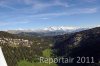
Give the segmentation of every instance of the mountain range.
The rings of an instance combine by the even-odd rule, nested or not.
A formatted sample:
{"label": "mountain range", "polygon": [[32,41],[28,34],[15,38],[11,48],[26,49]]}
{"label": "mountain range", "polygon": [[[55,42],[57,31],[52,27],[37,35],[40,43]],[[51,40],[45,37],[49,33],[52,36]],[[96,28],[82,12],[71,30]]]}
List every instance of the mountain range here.
{"label": "mountain range", "polygon": [[[33,62],[33,60],[36,62],[38,62],[37,57],[43,56],[42,53],[45,50],[49,48],[54,52],[51,53],[55,56],[53,57],[65,57],[63,58],[69,57],[73,57],[75,58],[79,56],[80,57],[91,57],[89,58],[93,57],[94,59],[94,63],[81,63],[79,64],[75,63],[77,59],[72,63],[74,64],[67,64],[61,63],[57,63],[58,66],[100,66],[100,36],[100,27],[94,27],[96,28],[87,29],[79,28],[82,30],[76,29],[72,29],[76,31],[74,31],[61,35],[62,34],[57,35],[45,36],[37,37],[39,36],[35,31],[34,33],[30,31],[30,32],[26,33],[28,32],[22,32],[21,30],[21,33],[13,34],[3,31],[0,31],[0,45],[2,46],[3,52],[5,56],[6,61],[7,59],[8,66],[17,66],[17,63],[21,60],[27,60],[29,62]],[[43,34],[41,31],[39,34],[43,35]],[[49,33],[52,31],[48,31]],[[57,29],[53,30],[54,31]],[[63,29],[58,29],[61,30]],[[47,30],[46,28],[45,30]],[[24,33],[26,34],[23,34]],[[33,34],[30,34],[31,33]]]}
{"label": "mountain range", "polygon": [[53,26],[53,27],[44,28],[44,29],[30,30],[7,30],[8,33],[16,34],[21,35],[26,35],[31,36],[29,35],[33,36],[37,36],[35,35],[42,36],[50,36],[63,35],[64,34],[77,32],[88,29],[90,28],[86,28],[74,27],[63,27],[65,26],[57,27]]}

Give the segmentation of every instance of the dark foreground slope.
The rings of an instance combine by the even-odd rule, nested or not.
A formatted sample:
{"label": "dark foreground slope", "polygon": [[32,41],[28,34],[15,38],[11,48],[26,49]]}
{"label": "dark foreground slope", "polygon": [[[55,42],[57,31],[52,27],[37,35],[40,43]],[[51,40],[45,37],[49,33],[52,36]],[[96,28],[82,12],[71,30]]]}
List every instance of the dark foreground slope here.
{"label": "dark foreground slope", "polygon": [[[75,59],[73,63],[71,64],[65,63],[67,64],[59,63],[57,64],[60,66],[100,66],[99,64],[100,60],[100,27],[96,27],[98,28],[95,28],[79,32],[72,34],[65,36],[67,35],[61,36],[63,37],[67,37],[62,39],[63,40],[59,39],[57,40],[53,49],[56,56],[61,57],[66,57],[64,58],[69,57],[74,57]],[[77,59],[78,55],[80,57],[91,57],[89,58],[93,57],[94,58],[94,62],[96,63],[86,63],[88,61],[86,60],[85,59],[86,62],[84,63],[80,63],[78,64],[75,62],[79,59]],[[60,36],[55,36],[58,37]],[[84,62],[84,58],[83,60]],[[61,42],[58,42],[59,41]]]}

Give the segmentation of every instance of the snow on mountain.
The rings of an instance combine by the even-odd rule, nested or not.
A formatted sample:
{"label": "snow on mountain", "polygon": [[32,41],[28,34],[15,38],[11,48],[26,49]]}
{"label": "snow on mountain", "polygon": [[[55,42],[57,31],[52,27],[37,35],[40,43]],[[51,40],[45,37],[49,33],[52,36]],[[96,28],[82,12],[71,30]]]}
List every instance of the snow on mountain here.
{"label": "snow on mountain", "polygon": [[87,28],[73,27],[59,26],[55,27],[57,26],[53,26],[53,27],[44,28],[44,29],[30,30],[11,30],[7,31],[7,32],[15,34],[21,34],[19,33],[23,34],[21,33],[27,33],[32,35],[36,34],[34,35],[38,34],[41,35],[41,34],[45,36],[49,36],[47,35],[51,36],[52,34],[52,36],[57,35],[62,35],[68,33],[78,32],[84,30],[88,29]]}
{"label": "snow on mountain", "polygon": [[62,26],[60,27],[51,27],[45,28],[42,30],[51,31],[55,31],[59,30],[63,31],[70,30],[76,30],[80,28],[78,27],[66,27]]}
{"label": "snow on mountain", "polygon": [[58,27],[60,26],[56,27],[55,26],[46,28],[38,30],[37,30],[34,32],[41,34],[45,36],[49,36],[62,35],[70,33],[78,32],[84,30],[88,29],[86,28],[74,27],[68,27],[64,26]]}

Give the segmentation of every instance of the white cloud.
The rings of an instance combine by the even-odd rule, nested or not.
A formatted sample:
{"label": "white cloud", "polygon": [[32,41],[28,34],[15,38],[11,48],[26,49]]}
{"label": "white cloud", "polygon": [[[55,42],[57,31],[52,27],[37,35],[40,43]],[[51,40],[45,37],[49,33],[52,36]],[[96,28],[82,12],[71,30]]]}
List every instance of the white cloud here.
{"label": "white cloud", "polygon": [[45,20],[50,19],[46,17],[42,17],[44,18],[39,18]]}
{"label": "white cloud", "polygon": [[17,0],[19,4],[20,3],[23,3],[27,5],[32,5],[35,0]]}
{"label": "white cloud", "polygon": [[98,8],[84,8],[82,9],[78,9],[78,12],[81,13],[96,13],[98,10]]}
{"label": "white cloud", "polygon": [[16,21],[17,19],[17,22],[24,22],[29,23],[34,21],[32,20],[38,20],[36,19],[41,20],[41,19],[44,20],[51,19],[55,17],[64,16],[69,16],[76,15],[80,14],[78,15],[83,14],[92,14],[98,12],[98,8],[94,7],[95,8],[76,8],[69,11],[60,12],[56,13],[57,12],[49,13],[44,13],[38,14],[40,13],[36,14],[33,14],[25,16],[15,16],[14,20]]}
{"label": "white cloud", "polygon": [[9,9],[14,10],[16,9],[12,7],[7,5],[1,4],[0,3],[0,7],[8,8]]}
{"label": "white cloud", "polygon": [[23,3],[27,5],[31,5],[33,8],[34,9],[40,9],[38,10],[48,8],[52,6],[56,6],[69,7],[69,5],[67,3],[63,2],[62,2],[59,0],[51,0],[54,2],[42,2],[38,0],[17,0],[21,3]]}
{"label": "white cloud", "polygon": [[[98,9],[97,7],[87,8],[79,8],[77,7],[71,8],[69,4],[66,2],[65,3],[60,0],[53,0],[52,4],[51,2],[49,3],[44,3],[37,0],[15,0],[19,2],[19,3],[23,3],[22,2],[27,5],[31,5],[33,7],[27,7],[20,9],[16,9],[12,7],[14,6],[10,7],[9,4],[8,6],[5,1],[9,1],[7,0],[4,1],[5,3],[0,6],[8,8],[15,10],[14,11],[8,14],[3,16],[5,18],[10,18],[7,20],[11,19],[12,21],[12,19],[16,21],[18,18],[19,21],[17,22],[27,22],[31,20],[29,19],[34,19],[32,18],[36,19],[34,18],[45,19],[43,20],[58,16],[65,16],[66,14],[66,16],[78,14],[90,14],[95,13],[99,10]],[[65,11],[57,12],[53,11],[52,13],[47,12],[48,13],[43,13],[42,10],[45,10],[47,8],[52,7],[53,6],[61,6],[66,7],[66,11],[65,9]],[[6,25],[10,23],[4,23]],[[22,19],[26,19],[26,21],[24,20]],[[8,3],[9,3],[11,2],[6,2]],[[69,6],[69,9],[67,9],[68,8]],[[40,12],[42,13],[37,13]],[[8,0],[10,1],[12,0]],[[43,11],[45,12],[47,11]],[[21,20],[23,21],[20,21]]]}
{"label": "white cloud", "polygon": [[5,26],[10,24],[5,22],[0,22],[0,26]]}
{"label": "white cloud", "polygon": [[[47,2],[43,3],[45,2],[41,2],[38,0],[16,0],[14,3],[13,0],[8,0],[10,1],[6,0],[2,0],[1,2],[0,0],[0,7],[11,9],[14,11],[10,13],[18,13],[23,14],[27,13],[25,14],[31,13],[29,14],[39,12],[46,9],[46,8],[50,8],[51,7],[52,8],[54,6],[61,6],[66,8],[69,7],[68,3],[61,2],[60,0],[52,0],[52,2]],[[16,2],[17,5],[22,4],[24,5],[22,6],[26,6],[29,5],[28,7],[22,8],[21,9],[19,8],[14,7],[13,4],[14,6]],[[12,2],[13,2],[13,3],[12,4]]]}
{"label": "white cloud", "polygon": [[83,0],[81,1],[93,3],[94,2],[99,1],[97,0]]}
{"label": "white cloud", "polygon": [[77,8],[75,9],[74,9],[68,12],[66,12],[68,11],[64,12],[54,13],[56,12],[52,13],[45,13],[44,15],[44,13],[36,15],[30,15],[26,17],[42,17],[55,16],[62,16],[66,15],[66,16],[78,14],[90,14],[98,12],[98,8]]}
{"label": "white cloud", "polygon": [[5,0],[1,0],[0,3],[0,7],[6,8],[14,10],[16,9],[8,5],[9,1]]}
{"label": "white cloud", "polygon": [[41,10],[55,6],[59,6],[66,7],[66,8],[70,6],[66,3],[62,3],[58,1],[54,1],[53,3],[44,3],[38,2],[34,2],[33,7],[34,10]]}
{"label": "white cloud", "polygon": [[11,25],[21,24],[25,24],[30,22],[0,22],[0,26],[4,26]]}
{"label": "white cloud", "polygon": [[55,3],[57,5],[59,5],[65,7],[70,7],[68,3],[69,2],[62,2],[59,0],[55,0],[54,4]]}

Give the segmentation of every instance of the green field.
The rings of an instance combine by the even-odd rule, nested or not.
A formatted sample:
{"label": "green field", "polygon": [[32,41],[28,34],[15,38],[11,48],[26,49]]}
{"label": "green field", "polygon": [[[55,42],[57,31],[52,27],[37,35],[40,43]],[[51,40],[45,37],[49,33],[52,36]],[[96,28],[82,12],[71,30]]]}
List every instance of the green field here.
{"label": "green field", "polygon": [[32,63],[24,60],[21,60],[23,61],[18,62],[18,66],[56,66],[58,65],[53,63],[51,64],[45,63],[33,62]]}

